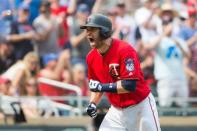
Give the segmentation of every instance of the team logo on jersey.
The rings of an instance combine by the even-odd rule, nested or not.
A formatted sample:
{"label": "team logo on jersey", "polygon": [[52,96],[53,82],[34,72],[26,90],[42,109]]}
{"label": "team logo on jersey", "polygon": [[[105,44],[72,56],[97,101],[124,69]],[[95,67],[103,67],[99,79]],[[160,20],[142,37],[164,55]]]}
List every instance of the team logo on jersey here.
{"label": "team logo on jersey", "polygon": [[134,70],[134,63],[133,59],[129,58],[128,57],[125,61],[125,65],[128,72],[129,71],[130,72]]}
{"label": "team logo on jersey", "polygon": [[120,76],[120,68],[119,64],[115,63],[111,64],[109,66],[109,73],[110,73],[112,77],[117,78]]}

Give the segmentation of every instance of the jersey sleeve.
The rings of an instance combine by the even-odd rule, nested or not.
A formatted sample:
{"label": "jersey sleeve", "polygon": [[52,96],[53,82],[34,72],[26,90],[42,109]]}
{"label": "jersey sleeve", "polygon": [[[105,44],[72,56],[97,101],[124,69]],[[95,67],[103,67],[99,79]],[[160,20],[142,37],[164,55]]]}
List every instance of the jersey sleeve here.
{"label": "jersey sleeve", "polygon": [[129,46],[130,47],[128,47],[124,49],[120,52],[120,79],[131,79],[136,80],[140,79],[141,73],[140,64],[136,51]]}

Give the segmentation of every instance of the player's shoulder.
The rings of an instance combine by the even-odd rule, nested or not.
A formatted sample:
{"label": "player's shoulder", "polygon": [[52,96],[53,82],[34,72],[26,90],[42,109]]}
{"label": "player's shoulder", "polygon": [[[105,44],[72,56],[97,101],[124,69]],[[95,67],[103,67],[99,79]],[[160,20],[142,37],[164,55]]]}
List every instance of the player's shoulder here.
{"label": "player's shoulder", "polygon": [[96,54],[96,49],[94,48],[90,50],[86,57],[86,61],[88,61],[94,58],[95,52]]}
{"label": "player's shoulder", "polygon": [[120,51],[130,50],[134,50],[134,48],[127,42],[123,40],[117,39],[113,39],[114,43],[115,47],[116,45],[116,49],[118,49]]}

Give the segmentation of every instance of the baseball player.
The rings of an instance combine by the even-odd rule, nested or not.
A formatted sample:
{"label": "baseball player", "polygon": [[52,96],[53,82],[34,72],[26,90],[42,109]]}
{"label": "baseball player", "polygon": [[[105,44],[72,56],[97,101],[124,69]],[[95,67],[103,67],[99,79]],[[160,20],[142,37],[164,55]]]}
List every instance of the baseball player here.
{"label": "baseball player", "polygon": [[143,74],[140,68],[140,64],[138,59],[137,54],[133,48],[127,43],[118,39],[111,38],[112,32],[112,24],[110,20],[105,16],[101,14],[93,14],[88,17],[85,25],[83,25],[79,28],[86,30],[86,36],[89,41],[90,45],[92,49],[87,56],[86,60],[88,67],[88,71],[89,87],[91,91],[90,102],[87,108],[87,114],[93,118],[97,117],[97,109],[96,107],[99,102],[101,98],[103,93],[105,92],[111,104],[111,106],[109,110],[101,124],[99,131],[160,131],[160,127],[157,110],[156,106],[155,101],[151,93],[150,89],[144,81]]}

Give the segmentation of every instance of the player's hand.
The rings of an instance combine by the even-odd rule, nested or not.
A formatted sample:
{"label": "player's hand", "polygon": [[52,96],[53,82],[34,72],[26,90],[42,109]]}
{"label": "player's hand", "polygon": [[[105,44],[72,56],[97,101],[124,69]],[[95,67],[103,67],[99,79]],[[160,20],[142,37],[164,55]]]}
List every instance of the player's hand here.
{"label": "player's hand", "polygon": [[90,79],[89,83],[89,87],[91,91],[96,92],[100,92],[102,87],[99,81],[94,80]]}
{"label": "player's hand", "polygon": [[94,118],[97,116],[97,109],[96,104],[92,103],[90,103],[86,109],[87,114],[91,117]]}

